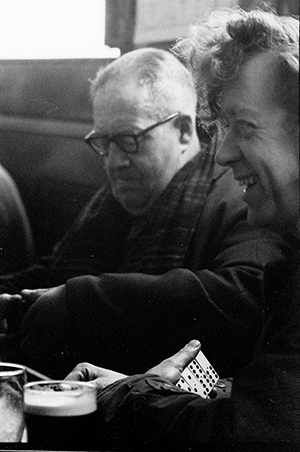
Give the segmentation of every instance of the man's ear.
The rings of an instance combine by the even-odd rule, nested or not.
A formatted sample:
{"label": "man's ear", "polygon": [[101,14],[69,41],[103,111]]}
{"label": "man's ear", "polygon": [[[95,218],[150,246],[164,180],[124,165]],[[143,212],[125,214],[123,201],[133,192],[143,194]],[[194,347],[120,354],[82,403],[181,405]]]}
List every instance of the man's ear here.
{"label": "man's ear", "polygon": [[180,135],[180,142],[183,144],[187,144],[189,143],[194,132],[194,128],[192,120],[190,116],[186,115],[181,115],[174,121],[174,125],[179,129]]}

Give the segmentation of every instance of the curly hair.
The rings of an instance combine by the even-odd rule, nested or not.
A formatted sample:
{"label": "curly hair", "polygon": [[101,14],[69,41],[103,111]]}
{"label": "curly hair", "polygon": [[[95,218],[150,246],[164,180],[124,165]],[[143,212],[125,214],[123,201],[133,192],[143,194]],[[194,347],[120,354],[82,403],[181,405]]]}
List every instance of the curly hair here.
{"label": "curly hair", "polygon": [[295,17],[280,17],[272,11],[265,11],[261,9],[253,10],[247,12],[238,7],[213,12],[208,18],[191,26],[189,37],[178,40],[172,50],[191,70],[194,76],[199,98],[199,116],[204,120],[210,121],[216,119],[220,106],[220,97],[225,87],[235,81],[242,65],[252,57],[260,53],[272,51],[277,62],[276,66],[275,83],[279,89],[280,97],[276,99],[287,111],[293,122],[299,119],[299,89],[298,85],[299,63],[299,20]]}

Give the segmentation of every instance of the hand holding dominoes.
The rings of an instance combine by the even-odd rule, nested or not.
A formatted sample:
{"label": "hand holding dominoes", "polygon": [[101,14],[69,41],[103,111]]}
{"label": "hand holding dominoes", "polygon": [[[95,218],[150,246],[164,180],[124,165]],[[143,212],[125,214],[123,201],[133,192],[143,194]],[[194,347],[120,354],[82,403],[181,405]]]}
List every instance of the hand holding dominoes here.
{"label": "hand holding dominoes", "polygon": [[[210,398],[223,397],[230,397],[231,391],[231,380],[219,380],[219,377],[217,373],[205,356],[201,350],[190,364],[185,368],[177,385],[179,387],[187,391],[198,395],[205,399],[209,397],[210,394],[215,394]],[[213,393],[210,392],[214,389]]]}

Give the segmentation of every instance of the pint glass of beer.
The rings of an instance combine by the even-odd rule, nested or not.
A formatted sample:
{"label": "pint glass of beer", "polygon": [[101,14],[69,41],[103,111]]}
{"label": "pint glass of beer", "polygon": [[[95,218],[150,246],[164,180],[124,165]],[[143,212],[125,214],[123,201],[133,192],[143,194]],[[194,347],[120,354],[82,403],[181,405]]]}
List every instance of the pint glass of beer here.
{"label": "pint glass of beer", "polygon": [[20,442],[22,438],[24,427],[23,400],[23,386],[26,382],[26,371],[25,367],[17,364],[0,362],[0,442]]}
{"label": "pint glass of beer", "polygon": [[96,417],[97,407],[96,388],[90,383],[86,382],[68,381],[60,380],[58,381],[43,381],[27,383],[24,387],[24,409],[28,440],[28,444],[32,447],[54,449],[69,448],[76,449],[94,444],[96,440]]}

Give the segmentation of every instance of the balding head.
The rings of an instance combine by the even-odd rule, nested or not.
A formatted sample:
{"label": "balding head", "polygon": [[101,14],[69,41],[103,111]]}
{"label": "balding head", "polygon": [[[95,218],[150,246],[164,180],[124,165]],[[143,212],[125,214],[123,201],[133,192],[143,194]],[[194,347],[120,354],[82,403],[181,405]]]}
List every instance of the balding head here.
{"label": "balding head", "polygon": [[125,54],[114,61],[105,68],[100,70],[92,83],[91,90],[92,98],[94,98],[99,89],[111,84],[120,89],[128,83],[134,83],[142,96],[147,110],[150,116],[153,111],[153,118],[160,118],[171,111],[177,111],[194,116],[195,112],[197,99],[193,81],[191,74],[179,60],[172,53],[160,49],[150,48],[143,48]]}

